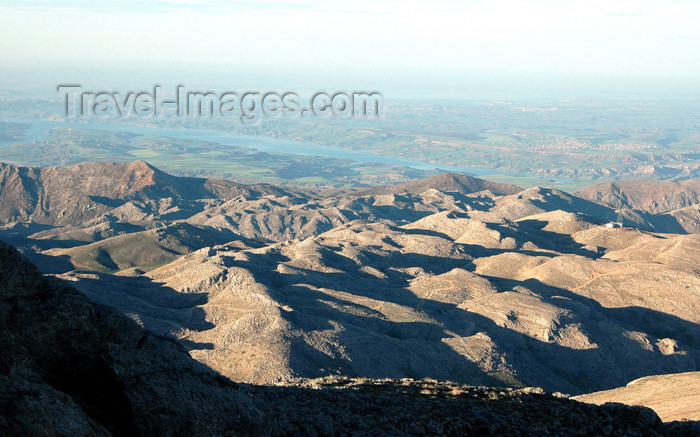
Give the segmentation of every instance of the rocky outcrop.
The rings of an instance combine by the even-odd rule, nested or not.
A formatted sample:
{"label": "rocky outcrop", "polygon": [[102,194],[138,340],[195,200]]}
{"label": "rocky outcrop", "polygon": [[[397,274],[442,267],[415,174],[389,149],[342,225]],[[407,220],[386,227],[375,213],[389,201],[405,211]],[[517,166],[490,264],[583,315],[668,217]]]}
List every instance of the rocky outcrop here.
{"label": "rocky outcrop", "polygon": [[536,388],[518,390],[469,387],[432,381],[390,380],[374,380],[331,378],[303,382],[300,387],[260,387],[253,397],[267,399],[260,406],[271,418],[273,426],[282,435],[380,435],[396,436],[417,435],[442,436],[446,435],[539,436],[557,435],[604,436],[666,436],[668,431],[652,410],[615,404],[596,406],[578,403],[565,398],[548,395]]}
{"label": "rocky outcrop", "polygon": [[681,209],[693,205],[700,204],[700,180],[666,181],[641,180],[637,181],[621,181],[598,184],[575,192],[577,196],[617,208],[623,208],[638,209],[655,214]]}
{"label": "rocky outcrop", "polygon": [[428,190],[433,189],[449,193],[457,193],[463,195],[479,192],[486,191],[496,195],[511,195],[522,191],[522,188],[511,184],[503,184],[459,174],[451,173],[443,173],[434,176],[391,186],[370,188],[362,190],[358,190],[357,194],[362,195],[379,195],[407,193],[416,195],[421,194]]}
{"label": "rocky outcrop", "polygon": [[564,213],[549,213],[501,225],[437,213],[403,227],[356,221],[311,238],[253,248],[232,244],[203,249],[135,278],[80,272],[63,275],[90,298],[134,315],[149,331],[178,336],[193,357],[235,381],[267,385],[296,377],[313,378],[338,374],[377,378],[432,378],[476,385],[538,386],[548,390],[576,394],[618,387],[645,375],[696,370],[700,364],[700,303],[697,299],[700,279],[695,261],[700,257],[700,235],[658,235],[586,225],[575,216]]}
{"label": "rocky outcrop", "polygon": [[140,160],[129,163],[84,163],[67,167],[41,168],[18,167],[0,163],[0,223],[23,221],[56,225],[75,225],[97,217],[131,201],[137,201],[157,211],[160,199],[173,198],[184,200],[215,199],[225,199],[237,197],[256,198],[271,194],[282,196],[290,192],[268,185],[242,185],[226,180],[178,177],[167,174]]}
{"label": "rocky outcrop", "polygon": [[240,391],[227,380],[191,359],[182,347],[174,341],[146,334],[135,322],[109,308],[90,303],[82,294],[58,280],[42,277],[37,270],[12,248],[0,245],[0,405],[0,434],[32,436],[150,435],[183,435],[248,434],[264,428],[263,416],[247,395]]}
{"label": "rocky outcrop", "polygon": [[652,410],[619,405],[593,406],[545,394],[539,389],[499,389],[477,388],[433,381],[345,379],[339,378],[303,381],[284,387],[237,385],[197,363],[174,341],[146,334],[133,321],[111,309],[88,302],[84,296],[59,280],[44,277],[17,252],[3,243],[0,247],[0,434],[10,436],[125,436],[320,435],[371,434],[394,435],[473,435],[598,435],[663,436],[667,430]]}
{"label": "rocky outcrop", "polygon": [[[289,190],[268,185],[243,185],[224,180],[176,177],[163,172],[142,161],[129,163],[86,163],[64,168],[27,168],[0,164],[0,239],[19,248],[46,273],[63,273],[73,269],[87,269],[107,272],[135,268],[147,271],[192,251],[241,239],[258,240],[261,244],[314,237],[355,220],[364,220],[392,225],[405,225],[441,213],[472,219],[472,232],[460,241],[505,249],[523,246],[543,232],[566,234],[618,219],[615,205],[602,205],[555,189],[533,188],[523,191],[518,187],[455,174],[443,174],[399,185],[356,190],[312,191]],[[657,214],[635,209],[624,209],[621,220],[630,227],[669,233],[700,233],[700,211],[693,205],[682,209]],[[501,232],[502,238],[493,242],[494,229],[484,229],[487,223],[503,224],[520,220],[518,232]],[[542,248],[559,250],[560,240],[545,242],[540,239],[534,242]],[[549,222],[548,228],[537,227]]]}

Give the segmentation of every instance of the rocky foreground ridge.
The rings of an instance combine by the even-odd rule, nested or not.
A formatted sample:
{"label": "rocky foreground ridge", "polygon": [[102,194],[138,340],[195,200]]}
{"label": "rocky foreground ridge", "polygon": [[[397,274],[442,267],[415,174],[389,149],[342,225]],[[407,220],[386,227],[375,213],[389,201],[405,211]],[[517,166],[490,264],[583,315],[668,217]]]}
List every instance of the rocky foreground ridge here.
{"label": "rocky foreground ridge", "polygon": [[[647,376],[700,370],[700,217],[696,184],[602,186],[573,195],[551,188],[522,189],[450,173],[390,187],[322,192],[236,184],[229,181],[173,177],[141,161],[119,164],[89,163],[67,168],[37,169],[0,165],[0,239],[18,247],[43,271],[69,281],[82,295],[55,278],[42,278],[8,248],[18,270],[5,269],[13,284],[4,303],[7,353],[0,356],[14,389],[1,406],[35,413],[8,414],[7,430],[36,419],[59,403],[73,412],[50,417],[46,423],[83,423],[115,434],[302,433],[338,434],[350,428],[403,432],[495,432],[502,426],[515,431],[528,422],[542,435],[565,425],[568,435],[584,421],[558,422],[534,407],[535,400],[548,408],[561,403],[567,415],[581,407],[521,388],[535,385],[551,392],[581,394],[613,389]],[[27,400],[26,393],[42,393],[47,386],[61,402]],[[482,418],[489,398],[487,429],[457,411]],[[692,418],[674,407],[671,415],[659,409],[664,418]],[[619,392],[603,392],[595,403],[618,399]],[[678,406],[672,389],[664,406]],[[605,227],[610,220],[623,221],[624,228]],[[42,434],[48,427],[17,433]],[[462,384],[502,388],[474,389]],[[540,411],[539,419],[524,410]],[[636,385],[632,399],[641,399]]]}
{"label": "rocky foreground ridge", "polygon": [[144,332],[136,323],[112,309],[89,302],[85,296],[58,279],[43,276],[12,247],[0,243],[0,434],[9,436],[182,435],[315,435],[372,434],[399,435],[410,433],[420,435],[458,434],[467,435],[612,435],[644,436],[681,435],[692,431],[692,424],[663,424],[651,409],[618,405],[595,406],[545,394],[538,389],[505,389],[477,388],[447,383],[336,378],[312,380],[288,387],[257,386],[233,383],[192,359],[178,342]]}

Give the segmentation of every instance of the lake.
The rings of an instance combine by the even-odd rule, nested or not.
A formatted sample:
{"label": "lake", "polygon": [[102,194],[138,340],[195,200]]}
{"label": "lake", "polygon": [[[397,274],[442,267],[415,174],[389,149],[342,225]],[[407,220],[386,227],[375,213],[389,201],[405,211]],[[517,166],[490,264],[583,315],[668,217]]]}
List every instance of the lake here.
{"label": "lake", "polygon": [[52,128],[61,127],[77,129],[111,131],[132,133],[138,136],[156,136],[213,142],[221,144],[247,148],[259,151],[311,156],[346,159],[358,162],[369,162],[395,166],[403,166],[423,170],[439,169],[445,171],[480,176],[492,174],[504,174],[490,169],[442,165],[421,161],[381,155],[365,151],[346,149],[321,145],[309,142],[263,136],[234,134],[216,130],[206,129],[173,129],[154,127],[147,127],[125,124],[45,120],[37,119],[2,119],[1,121],[26,124],[30,126],[21,141],[1,142],[5,145],[50,139],[48,133]]}

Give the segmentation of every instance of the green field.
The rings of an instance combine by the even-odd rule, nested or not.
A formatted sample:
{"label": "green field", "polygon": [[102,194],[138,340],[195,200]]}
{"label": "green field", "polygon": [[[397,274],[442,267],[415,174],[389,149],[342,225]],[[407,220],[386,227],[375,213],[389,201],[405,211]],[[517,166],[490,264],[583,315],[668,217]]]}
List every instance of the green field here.
{"label": "green field", "polygon": [[[494,101],[453,102],[385,102],[383,116],[377,119],[289,118],[267,119],[252,125],[234,124],[229,118],[169,118],[157,119],[132,117],[112,120],[117,123],[173,128],[211,129],[235,133],[306,141],[324,146],[371,152],[382,156],[412,159],[437,165],[485,170],[485,178],[524,186],[547,185],[565,189],[581,188],[598,182],[625,179],[679,179],[700,178],[700,129],[696,121],[700,116],[700,105],[693,101],[644,101],[581,100],[514,102]],[[313,187],[363,186],[399,182],[427,176],[433,172],[404,167],[372,164],[340,159],[265,152],[209,142],[149,136],[137,136],[119,132],[55,128],[48,139],[18,145],[0,142],[0,161],[36,166],[66,165],[88,160],[115,161],[142,159],[175,174],[223,177],[245,182],[258,181]],[[0,117],[57,117],[44,100],[15,107],[8,101],[0,108]],[[21,137],[24,128],[18,123],[0,123],[0,137],[12,140]]]}

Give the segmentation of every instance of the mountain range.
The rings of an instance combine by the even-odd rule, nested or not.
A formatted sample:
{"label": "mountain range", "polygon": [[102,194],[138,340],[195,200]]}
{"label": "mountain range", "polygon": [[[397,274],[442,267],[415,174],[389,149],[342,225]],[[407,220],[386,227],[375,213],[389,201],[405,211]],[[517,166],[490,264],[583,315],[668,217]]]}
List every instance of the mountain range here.
{"label": "mountain range", "polygon": [[[514,389],[532,386],[573,395],[615,389],[643,377],[700,370],[700,284],[698,214],[700,184],[693,181],[603,184],[572,194],[551,188],[520,188],[450,173],[396,186],[325,191],[313,191],[263,185],[242,185],[224,180],[174,177],[138,161],[118,164],[87,163],[72,167],[43,169],[0,165],[0,239],[18,247],[50,280],[81,291],[91,302],[117,309],[155,338],[172,338],[199,363],[240,384],[300,386],[316,378],[424,379]],[[621,219],[623,228],[605,226]]]}
{"label": "mountain range", "polygon": [[330,378],[283,386],[258,386],[233,382],[192,359],[178,341],[146,332],[132,320],[109,307],[93,303],[65,282],[43,275],[12,247],[0,242],[0,368],[0,434],[7,436],[172,436],[193,435],[202,436],[343,435],[348,433],[396,435],[417,434],[427,435],[466,434],[560,435],[576,432],[660,436],[692,431],[693,424],[676,422],[664,425],[650,408],[615,405],[596,406],[545,394],[539,389],[508,389],[480,388],[436,381],[385,380]]}

